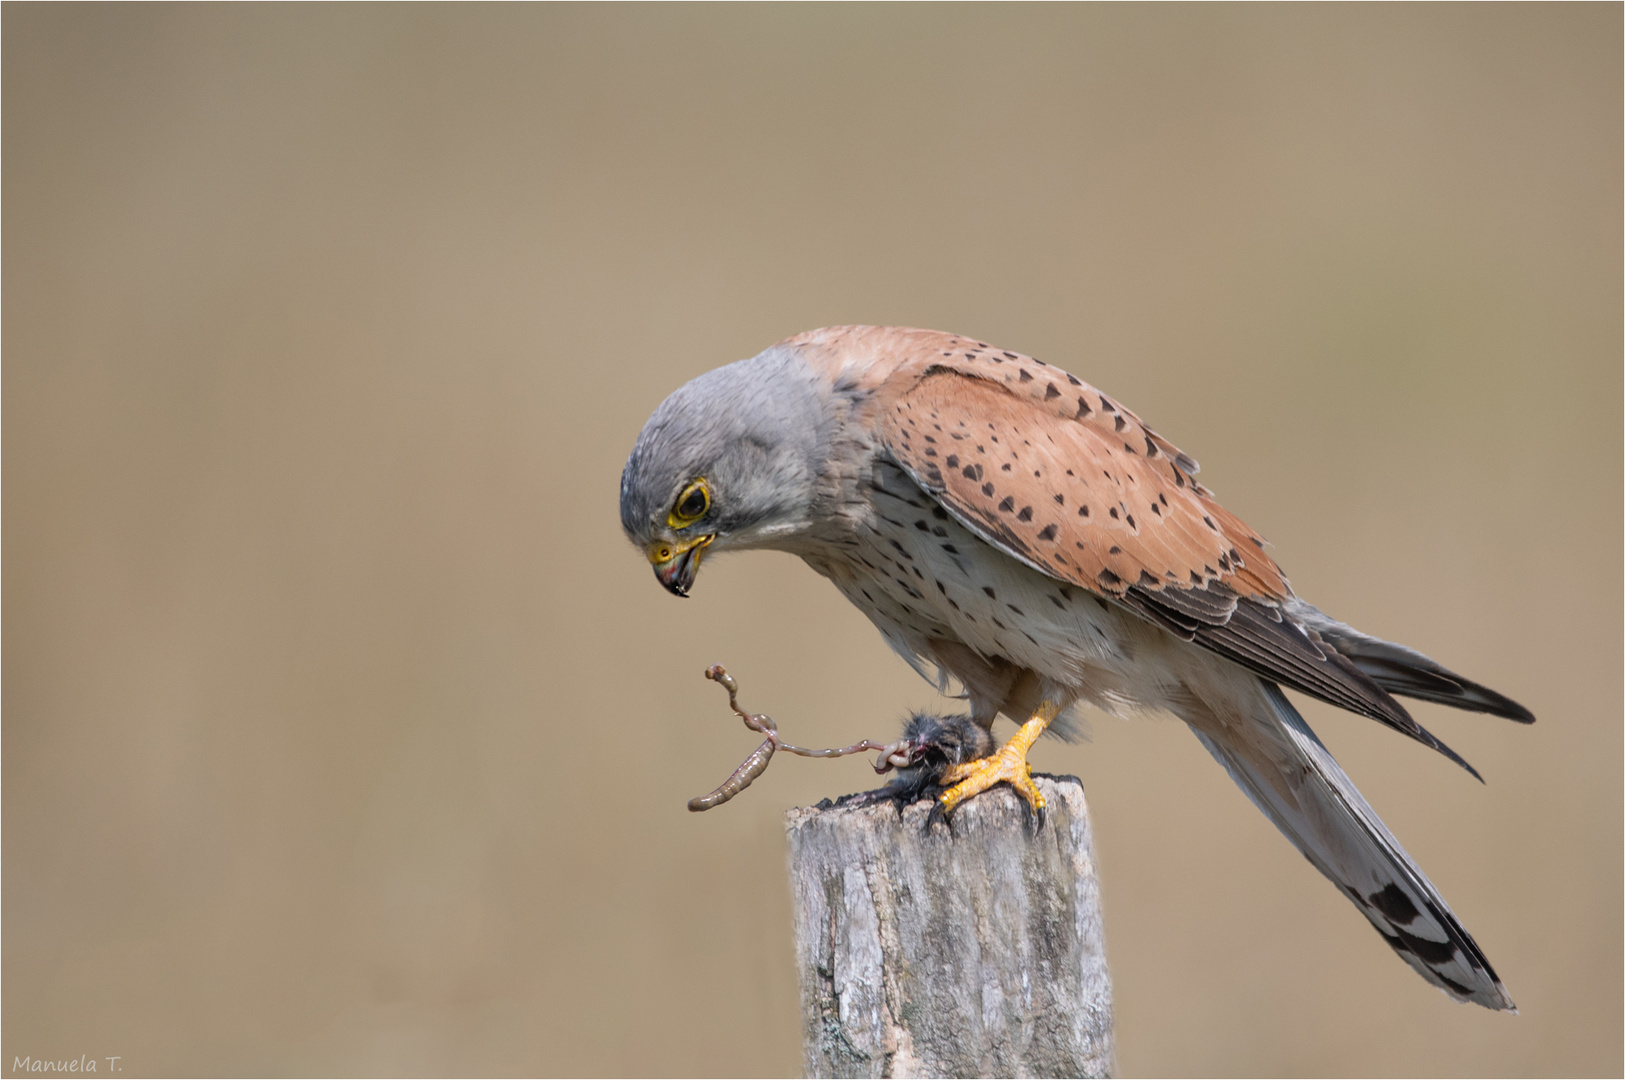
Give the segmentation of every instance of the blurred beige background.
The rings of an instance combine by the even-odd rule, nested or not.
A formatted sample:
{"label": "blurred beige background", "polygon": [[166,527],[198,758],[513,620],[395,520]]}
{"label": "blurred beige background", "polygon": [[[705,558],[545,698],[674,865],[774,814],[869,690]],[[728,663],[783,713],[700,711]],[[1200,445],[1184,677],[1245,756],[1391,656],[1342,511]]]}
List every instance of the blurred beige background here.
{"label": "blurred beige background", "polygon": [[1484,771],[1488,786],[1372,723],[1308,702],[1306,714],[1477,937],[1522,1008],[1516,1018],[1455,1005],[1412,974],[1250,805],[1177,722],[1096,720],[1092,745],[1042,745],[1037,765],[1083,776],[1096,818],[1125,1074],[1618,1074],[1621,1070],[1621,7],[516,7],[6,6],[4,13],[4,1059],[119,1055],[126,1074],[796,1074],[800,1060],[781,811],[873,782],[865,763],[783,760],[738,801],[702,817],[683,810],[755,745],[699,673],[718,660],[804,745],[891,735],[905,709],[935,699],[828,584],[791,558],[764,553],[709,562],[690,601],[669,597],[618,532],[617,474],[643,419],[682,380],[814,325],[874,321],[946,328],[1040,355],[1117,395],[1195,457],[1225,504],[1268,536],[1301,594],[1364,629],[1410,643],[1534,708],[1534,728],[1419,704],[1418,716]]}

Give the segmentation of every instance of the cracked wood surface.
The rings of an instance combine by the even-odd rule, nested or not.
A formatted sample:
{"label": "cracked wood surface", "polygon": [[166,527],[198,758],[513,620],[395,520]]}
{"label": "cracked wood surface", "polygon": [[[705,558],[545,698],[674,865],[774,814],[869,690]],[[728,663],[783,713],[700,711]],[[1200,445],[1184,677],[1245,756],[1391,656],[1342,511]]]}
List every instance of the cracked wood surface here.
{"label": "cracked wood surface", "polygon": [[850,801],[792,810],[786,814],[807,1075],[816,1077],[947,1076],[1105,1076],[1113,1065],[1111,994],[1090,825],[1082,785],[1076,778],[1035,775],[1049,806],[1044,830],[1031,836],[1015,794],[1001,785],[958,809],[951,827],[924,832],[929,800],[898,810],[894,803]]}

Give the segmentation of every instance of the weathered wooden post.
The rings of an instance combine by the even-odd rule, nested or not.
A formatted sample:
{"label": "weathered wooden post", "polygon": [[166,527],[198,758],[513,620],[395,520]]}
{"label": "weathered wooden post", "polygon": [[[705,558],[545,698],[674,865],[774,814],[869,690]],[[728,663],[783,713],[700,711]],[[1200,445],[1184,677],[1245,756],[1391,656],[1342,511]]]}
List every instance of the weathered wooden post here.
{"label": "weathered wooden post", "polygon": [[1106,1076],[1113,1064],[1111,996],[1091,831],[1082,784],[1074,777],[1035,777],[1048,803],[1048,822],[1034,836],[1014,793],[1000,786],[959,807],[950,827],[925,831],[929,800],[899,810],[889,801],[795,809],[786,813],[807,1074],[814,1077],[951,1076]]}

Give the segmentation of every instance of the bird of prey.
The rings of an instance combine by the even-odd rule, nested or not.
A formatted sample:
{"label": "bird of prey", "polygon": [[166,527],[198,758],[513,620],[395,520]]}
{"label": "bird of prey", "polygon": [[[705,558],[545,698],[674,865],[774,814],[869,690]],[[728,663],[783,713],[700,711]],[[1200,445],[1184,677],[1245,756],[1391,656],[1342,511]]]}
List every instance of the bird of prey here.
{"label": "bird of prey", "polygon": [[1090,703],[1114,714],[1155,708],[1179,716],[1261,811],[1350,899],[1408,964],[1455,999],[1510,1011],[1514,1004],[1480,949],[1282,692],[1285,686],[1391,726],[1477,773],[1411,717],[1395,694],[1532,723],[1526,708],[1408,648],[1358,632],[1297,597],[1257,533],[1221,507],[1196,479],[1198,464],[1112,398],[1055,366],[963,336],[918,329],[852,326],[813,330],[694,379],[667,397],[644,426],[622,474],[622,525],[668,591],[687,596],[703,556],[719,550],[766,548],[794,553],[836,586],[923,676],[961,684],[975,723],[988,730],[1001,712],[1020,725],[1015,736],[989,756],[945,770],[939,808],[945,813],[995,784],[1009,783],[1039,815],[1044,802],[1025,760],[1035,740],[1077,703]]}

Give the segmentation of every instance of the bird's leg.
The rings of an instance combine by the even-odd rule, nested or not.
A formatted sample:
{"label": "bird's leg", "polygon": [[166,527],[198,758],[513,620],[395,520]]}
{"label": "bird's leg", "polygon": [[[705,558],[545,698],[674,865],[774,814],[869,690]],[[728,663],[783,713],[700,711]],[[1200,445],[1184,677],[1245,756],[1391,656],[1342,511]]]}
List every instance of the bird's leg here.
{"label": "bird's leg", "polygon": [[1062,706],[1046,699],[1011,739],[992,756],[951,767],[941,777],[940,783],[954,785],[940,796],[938,806],[943,814],[949,814],[964,801],[1001,782],[1009,783],[1026,802],[1039,822],[1042,823],[1045,802],[1039,789],[1031,777],[1026,755],[1042,733],[1060,712]]}

